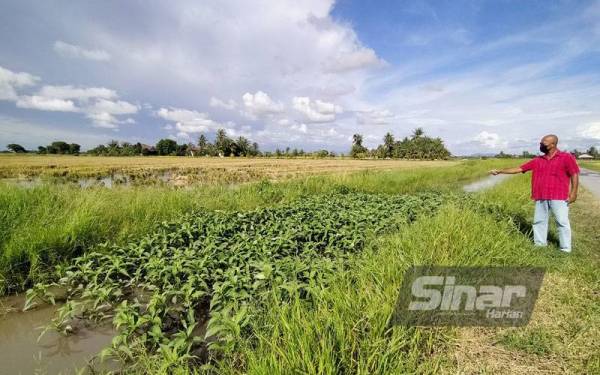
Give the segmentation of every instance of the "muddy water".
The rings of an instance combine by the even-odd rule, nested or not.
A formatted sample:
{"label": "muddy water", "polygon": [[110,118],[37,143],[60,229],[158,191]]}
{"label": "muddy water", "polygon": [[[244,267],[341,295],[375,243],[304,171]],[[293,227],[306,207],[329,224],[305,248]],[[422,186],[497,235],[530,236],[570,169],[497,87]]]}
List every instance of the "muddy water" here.
{"label": "muddy water", "polygon": [[467,185],[463,186],[463,190],[466,192],[476,192],[490,188],[507,179],[511,177],[511,175],[501,174],[495,176],[491,175],[489,176],[474,182]]}
{"label": "muddy water", "polygon": [[[79,325],[74,334],[66,336],[50,329],[38,340],[41,332],[54,316],[57,306],[46,306],[22,313],[24,298],[19,296],[0,299],[0,374],[64,374],[76,374],[78,368],[84,368],[92,358],[104,348],[110,345],[111,340],[115,333],[110,325],[99,326],[87,326],[83,324]],[[116,364],[109,361],[102,364],[95,363],[95,368],[106,369],[116,369]]]}

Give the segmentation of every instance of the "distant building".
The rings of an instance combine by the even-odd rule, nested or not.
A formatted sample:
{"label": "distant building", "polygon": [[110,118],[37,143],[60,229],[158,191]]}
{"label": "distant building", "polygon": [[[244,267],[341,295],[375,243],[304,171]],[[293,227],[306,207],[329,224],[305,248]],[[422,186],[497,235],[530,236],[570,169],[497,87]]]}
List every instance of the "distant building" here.
{"label": "distant building", "polygon": [[589,160],[593,159],[594,157],[592,155],[586,154],[582,154],[578,156],[578,159]]}

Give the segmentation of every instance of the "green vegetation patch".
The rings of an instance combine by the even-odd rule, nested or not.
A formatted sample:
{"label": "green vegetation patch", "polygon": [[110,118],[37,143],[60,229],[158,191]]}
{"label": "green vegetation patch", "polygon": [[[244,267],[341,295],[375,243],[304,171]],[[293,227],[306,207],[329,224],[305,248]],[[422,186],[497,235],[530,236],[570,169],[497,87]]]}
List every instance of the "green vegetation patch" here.
{"label": "green vegetation patch", "polygon": [[281,301],[296,296],[307,300],[317,290],[327,285],[327,278],[343,269],[351,255],[363,250],[369,238],[381,233],[398,230],[422,216],[430,216],[443,204],[444,197],[433,193],[412,195],[375,195],[351,192],[342,188],[340,193],[315,195],[276,208],[261,208],[250,211],[199,211],[175,221],[163,223],[155,232],[125,246],[105,245],[74,260],[73,266],[58,269],[60,279],[57,284],[37,284],[28,294],[30,305],[39,299],[52,301],[57,298],[56,287],[66,288],[67,304],[62,307],[54,326],[64,329],[76,315],[100,320],[112,316],[120,334],[113,341],[113,354],[134,360],[130,347],[135,343],[153,351],[172,354],[173,358],[184,359],[192,353],[208,354],[206,348],[227,349],[248,327],[252,312],[274,294]]}

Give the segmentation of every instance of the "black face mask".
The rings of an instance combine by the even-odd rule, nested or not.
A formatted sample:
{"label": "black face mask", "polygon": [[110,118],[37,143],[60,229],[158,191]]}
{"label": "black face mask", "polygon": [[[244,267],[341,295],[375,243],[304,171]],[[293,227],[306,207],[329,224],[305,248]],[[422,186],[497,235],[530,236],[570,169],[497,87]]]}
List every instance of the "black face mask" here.
{"label": "black face mask", "polygon": [[548,152],[549,151],[547,146],[542,143],[540,143],[540,148],[539,148],[542,153],[547,154]]}

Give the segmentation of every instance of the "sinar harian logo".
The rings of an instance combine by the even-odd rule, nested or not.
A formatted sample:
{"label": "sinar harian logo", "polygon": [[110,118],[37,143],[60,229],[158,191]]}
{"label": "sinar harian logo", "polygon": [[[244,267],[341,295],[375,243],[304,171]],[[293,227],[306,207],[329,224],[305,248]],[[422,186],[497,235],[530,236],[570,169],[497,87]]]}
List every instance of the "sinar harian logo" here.
{"label": "sinar harian logo", "polygon": [[420,266],[409,269],[405,275],[396,310],[392,322],[414,325],[456,325],[465,326],[482,325],[521,326],[527,323],[533,309],[545,271],[541,268],[519,267],[450,267]]}

